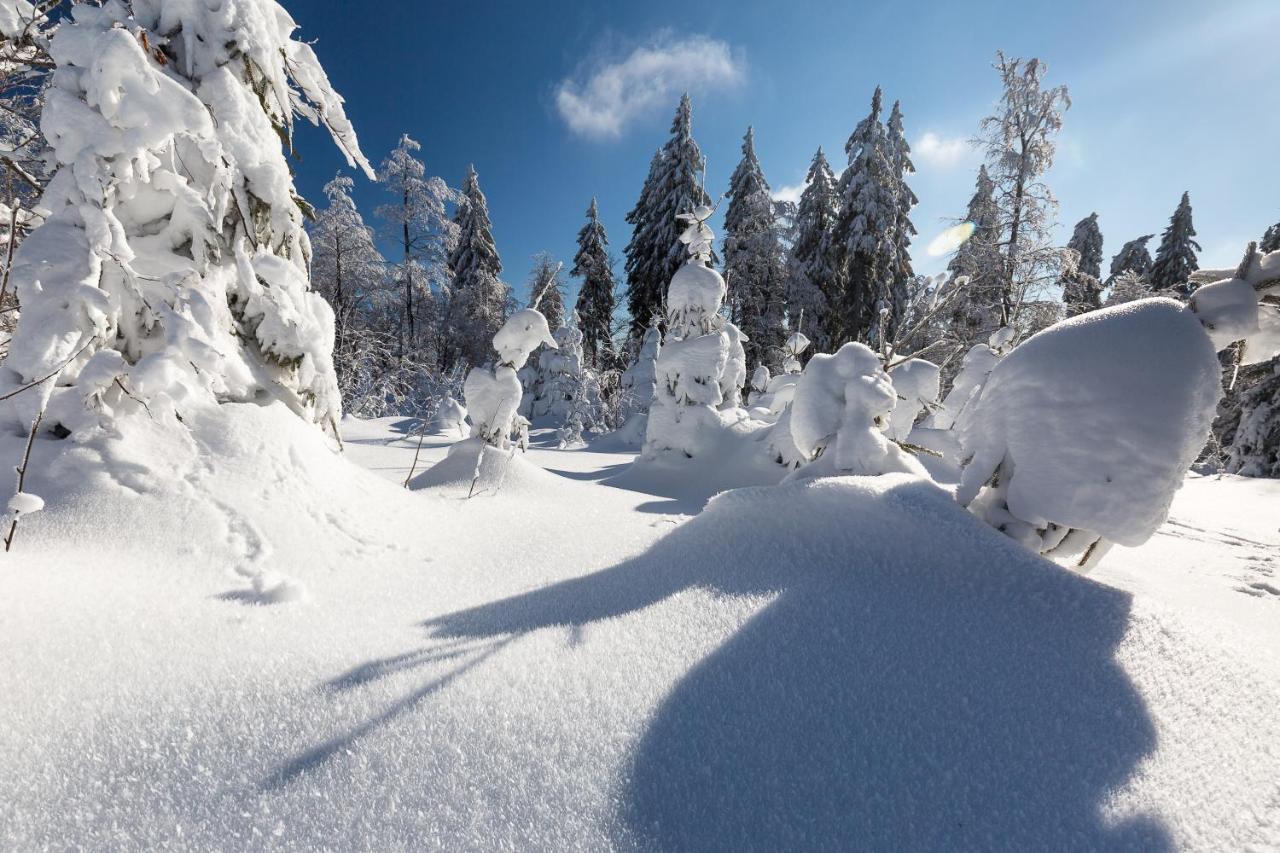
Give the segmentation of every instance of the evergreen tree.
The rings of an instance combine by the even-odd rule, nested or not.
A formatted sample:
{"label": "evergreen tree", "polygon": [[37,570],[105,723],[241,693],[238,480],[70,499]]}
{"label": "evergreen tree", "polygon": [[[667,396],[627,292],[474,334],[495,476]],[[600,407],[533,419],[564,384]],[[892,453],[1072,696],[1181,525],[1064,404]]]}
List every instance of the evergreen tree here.
{"label": "evergreen tree", "polygon": [[1109,270],[1110,274],[1106,284],[1110,288],[1121,273],[1130,272],[1143,279],[1149,279],[1152,267],[1152,259],[1146,245],[1154,235],[1148,234],[1126,242],[1118,253],[1113,257]]}
{"label": "evergreen tree", "polygon": [[1062,128],[1062,113],[1071,103],[1065,85],[1044,90],[1042,83],[1047,67],[1036,58],[1025,62],[998,52],[995,68],[1000,73],[1004,89],[997,113],[982,119],[980,140],[995,188],[995,199],[999,210],[1003,259],[1000,306],[1002,325],[1012,324],[1021,305],[1034,299],[1038,291],[1053,281],[1061,254],[1051,241],[1057,203],[1042,177],[1052,164],[1055,151],[1054,137]]}
{"label": "evergreen tree", "polygon": [[530,299],[528,307],[538,310],[547,320],[549,328],[558,329],[565,325],[563,285],[560,275],[563,264],[559,262],[548,252],[541,252],[534,256],[534,266],[529,277],[529,285]]}
{"label": "evergreen tree", "polygon": [[839,209],[834,226],[828,236],[828,249],[832,254],[839,278],[840,302],[833,313],[837,314],[834,343],[852,340],[870,341],[876,332],[878,304],[888,304],[890,286],[897,268],[894,228],[898,213],[896,187],[886,129],[880,119],[882,91],[877,87],[874,94],[870,114],[858,124],[845,146],[849,164],[837,185]]}
{"label": "evergreen tree", "polygon": [[749,369],[760,363],[778,363],[784,337],[785,286],[783,265],[770,189],[755,154],[753,130],[749,127],[742,145],[743,157],[731,177],[725,221],[724,256],[731,318],[746,336],[746,349]]}
{"label": "evergreen tree", "polygon": [[1264,253],[1280,250],[1280,223],[1276,223],[1268,227],[1259,246],[1260,251]]}
{"label": "evergreen tree", "polygon": [[952,314],[952,333],[962,350],[982,340],[1001,327],[1001,307],[1004,290],[1004,267],[1000,249],[1000,212],[995,199],[995,186],[985,166],[979,168],[974,194],[968,205],[965,220],[973,227],[969,238],[963,242],[947,267],[953,280],[965,275],[969,280],[956,299]]}
{"label": "evergreen tree", "polygon": [[594,197],[587,212],[587,222],[578,233],[578,249],[570,275],[582,278],[575,309],[580,318],[579,327],[583,336],[584,359],[588,367],[600,371],[613,361],[612,321],[616,303],[614,273],[608,250],[608,237],[599,218],[597,202]]}
{"label": "evergreen tree", "polygon": [[910,157],[911,150],[904,131],[900,103],[895,100],[887,126],[887,132],[893,175],[896,181],[895,195],[897,203],[893,229],[894,249],[894,272],[891,284],[891,321],[887,330],[891,337],[902,319],[908,300],[908,285],[914,275],[910,257],[910,242],[917,232],[910,218],[910,212],[919,200],[906,182],[906,176],[916,171]]}
{"label": "evergreen tree", "polygon": [[1097,212],[1076,223],[1072,236],[1066,246],[1073,254],[1061,278],[1063,293],[1062,301],[1067,306],[1067,316],[1073,316],[1100,308],[1102,287],[1101,270],[1103,239],[1097,221]]}
{"label": "evergreen tree", "polygon": [[462,200],[455,215],[458,232],[457,244],[449,259],[449,266],[454,282],[454,296],[451,305],[449,330],[452,336],[451,347],[453,357],[462,359],[474,366],[482,364],[489,357],[493,336],[503,324],[509,288],[499,279],[502,266],[493,237],[486,199],[480,187],[474,165],[469,165],[462,190]]}
{"label": "evergreen tree", "polygon": [[1153,289],[1157,291],[1171,291],[1183,295],[1189,293],[1190,288],[1189,279],[1191,274],[1199,268],[1196,253],[1202,249],[1194,239],[1196,233],[1192,220],[1192,211],[1188,192],[1184,192],[1179,204],[1163,234],[1150,275]]}
{"label": "evergreen tree", "polygon": [[633,235],[625,250],[628,285],[628,304],[632,318],[629,338],[636,343],[642,338],[651,316],[660,311],[669,281],[684,261],[685,252],[678,238],[684,227],[676,218],[677,214],[690,212],[698,205],[711,203],[702,183],[705,160],[692,134],[691,117],[691,102],[687,93],[682,97],[671,127],[671,137],[651,162],[650,170],[639,200],[626,219],[633,227]]}
{"label": "evergreen tree", "polygon": [[395,200],[379,207],[375,213],[386,225],[386,235],[400,249],[400,259],[390,273],[399,290],[398,311],[395,319],[400,357],[416,360],[424,350],[428,361],[434,362],[440,344],[439,327],[441,314],[438,302],[449,295],[451,280],[448,259],[456,245],[458,228],[448,215],[447,205],[458,203],[458,195],[439,177],[427,177],[424,163],[414,155],[422,146],[405,133],[396,147],[380,166],[377,179]]}
{"label": "evergreen tree", "polygon": [[[838,204],[835,178],[820,146],[812,161],[801,196],[796,221],[796,235],[789,259],[788,311],[797,330],[816,342],[816,350],[824,352],[832,349],[838,330],[834,308],[840,301],[839,274],[833,263],[829,234],[837,218]],[[801,328],[799,317],[803,311],[804,316]]]}
{"label": "evergreen tree", "polygon": [[364,222],[351,197],[353,182],[349,177],[338,175],[323,187],[330,204],[317,213],[314,223],[309,230],[312,248],[312,287],[329,302],[334,314],[334,366],[345,410],[352,412],[359,408],[360,379],[375,367],[369,361],[377,356],[377,341],[370,339],[375,335],[386,270],[385,260],[377,248],[372,230]]}

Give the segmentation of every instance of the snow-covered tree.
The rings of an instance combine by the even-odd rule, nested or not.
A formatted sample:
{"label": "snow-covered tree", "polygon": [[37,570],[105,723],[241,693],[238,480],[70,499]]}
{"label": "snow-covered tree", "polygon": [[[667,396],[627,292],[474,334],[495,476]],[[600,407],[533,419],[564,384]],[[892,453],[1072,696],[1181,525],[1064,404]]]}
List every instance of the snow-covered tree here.
{"label": "snow-covered tree", "polygon": [[784,335],[785,291],[785,275],[770,189],[755,153],[753,130],[749,127],[742,144],[742,159],[731,176],[725,220],[724,259],[730,314],[747,338],[747,362],[749,369],[761,363],[777,364]]}
{"label": "snow-covered tree", "polygon": [[1202,249],[1194,239],[1196,235],[1192,219],[1192,210],[1188,192],[1184,192],[1180,201],[1163,233],[1161,242],[1151,269],[1150,278],[1154,291],[1169,291],[1184,295],[1190,292],[1189,276],[1199,268],[1196,253]]}
{"label": "snow-covered tree", "polygon": [[1063,272],[1060,280],[1063,290],[1062,301],[1066,305],[1068,317],[1100,308],[1102,291],[1101,268],[1103,238],[1094,212],[1076,224],[1066,248],[1072,253],[1063,265]]}
{"label": "snow-covered tree", "polygon": [[1131,272],[1143,279],[1149,279],[1152,266],[1152,259],[1146,245],[1154,235],[1147,234],[1126,242],[1118,253],[1112,259],[1109,270],[1110,274],[1106,283],[1106,287],[1112,287],[1117,276],[1125,272]]}
{"label": "snow-covered tree", "polygon": [[890,301],[887,306],[891,312],[891,319],[886,331],[891,339],[902,319],[908,297],[906,291],[908,284],[914,275],[910,257],[910,244],[917,231],[910,219],[910,211],[918,203],[918,199],[907,183],[905,178],[916,171],[910,157],[911,150],[904,131],[900,102],[895,101],[886,128],[891,163],[896,184],[895,192],[896,206],[893,231],[894,249],[894,262],[893,275],[890,284]]}
{"label": "snow-covered tree", "polygon": [[898,266],[894,229],[898,216],[897,185],[886,128],[881,120],[881,89],[876,87],[870,113],[856,127],[845,146],[849,164],[836,185],[839,209],[825,246],[839,277],[840,302],[832,307],[836,315],[834,340],[871,340],[878,330],[878,306],[889,302],[891,284]]}
{"label": "snow-covered tree", "polygon": [[661,352],[662,338],[658,323],[658,317],[655,313],[642,341],[635,362],[623,372],[620,383],[620,420],[624,422],[635,415],[647,413],[656,389],[656,365]]}
{"label": "snow-covered tree", "polygon": [[1149,280],[1145,277],[1132,270],[1124,270],[1111,278],[1111,288],[1104,305],[1109,306],[1130,302],[1149,297],[1154,295]]}
{"label": "snow-covered tree", "polygon": [[582,446],[582,434],[585,429],[596,427],[602,415],[602,404],[597,376],[584,365],[582,344],[583,336],[577,325],[578,319],[575,314],[573,325],[562,326],[553,333],[557,345],[556,349],[544,349],[539,356],[540,378],[537,395],[531,407],[532,416],[546,420],[558,429],[558,438],[561,448]]}
{"label": "snow-covered tree", "polygon": [[[60,370],[64,387],[86,373],[158,415],[199,401],[276,398],[302,417],[335,431],[341,404],[332,362],[334,315],[323,298],[309,289],[310,244],[302,224],[307,205],[296,194],[280,141],[290,142],[295,115],[323,124],[350,164],[373,178],[342,105],[309,44],[291,37],[297,25],[274,0],[246,0],[212,9],[203,4],[137,0],[131,4],[76,5],[49,46],[56,69],[41,122],[57,169],[40,203],[50,215],[23,243],[11,271],[23,311],[5,366],[22,382]],[[50,424],[73,430],[93,425],[104,410],[97,407],[87,420],[77,391],[63,387],[51,403]],[[104,398],[86,395],[95,408]]]}
{"label": "snow-covered tree", "polygon": [[1228,452],[1227,470],[1247,476],[1280,478],[1280,356],[1272,359],[1261,370],[1262,376],[1242,391],[1238,398],[1239,417]]}
{"label": "snow-covered tree", "polygon": [[1276,223],[1267,228],[1259,245],[1260,251],[1267,253],[1280,250],[1280,223]]}
{"label": "snow-covered tree", "polygon": [[616,301],[614,272],[608,249],[608,237],[600,220],[597,202],[594,197],[587,211],[587,222],[579,232],[577,240],[578,248],[570,275],[582,279],[575,308],[579,318],[579,328],[583,337],[583,351],[586,364],[593,369],[601,370],[612,364],[615,359],[612,336],[612,325]]}
{"label": "snow-covered tree", "polygon": [[396,322],[400,357],[416,358],[421,350],[428,350],[431,362],[441,344],[438,327],[442,316],[440,302],[450,295],[451,273],[447,262],[456,245],[458,226],[449,216],[448,205],[458,203],[458,194],[440,178],[426,175],[425,165],[416,155],[422,145],[404,133],[396,147],[382,163],[377,176],[379,182],[394,200],[379,207],[375,213],[385,224],[385,236],[399,249],[399,262],[390,270],[391,279],[397,283],[399,295]]}
{"label": "snow-covered tree", "polygon": [[670,138],[654,157],[643,189],[635,207],[627,214],[626,221],[633,226],[633,235],[625,250],[628,287],[628,307],[631,315],[630,340],[636,343],[643,337],[649,318],[660,311],[669,282],[684,261],[679,239],[680,229],[676,216],[711,202],[702,183],[706,161],[692,135],[691,102],[687,93],[682,97],[671,127]]}
{"label": "snow-covered tree", "polygon": [[474,367],[468,372],[464,386],[466,407],[472,422],[472,437],[500,449],[510,449],[513,431],[527,435],[527,423],[518,414],[522,396],[522,388],[518,373],[525,365],[533,351],[543,343],[554,349],[556,343],[543,316],[535,309],[521,309],[507,319],[492,338],[492,345],[497,354],[497,365],[492,371],[486,367]]}
{"label": "snow-covered tree", "polygon": [[324,186],[329,205],[319,211],[309,231],[312,245],[312,287],[328,301],[334,312],[334,365],[345,411],[356,411],[365,395],[367,380],[373,373],[390,369],[385,359],[388,327],[384,325],[386,264],[375,243],[373,232],[364,222],[351,196],[353,180],[339,174]]}
{"label": "snow-covered tree", "polygon": [[1022,305],[1055,280],[1060,253],[1051,242],[1057,203],[1042,177],[1052,165],[1055,151],[1055,137],[1063,125],[1062,112],[1071,106],[1066,86],[1043,88],[1046,65],[1035,58],[1025,61],[998,52],[994,66],[1000,74],[1004,89],[995,113],[981,120],[979,139],[994,186],[994,197],[999,211],[1003,269],[1001,284],[1001,326],[1012,322]]}
{"label": "snow-covered tree", "polygon": [[964,221],[971,230],[969,237],[961,244],[947,267],[953,281],[963,277],[968,279],[966,286],[954,301],[950,331],[960,345],[962,351],[1001,327],[1001,309],[1004,291],[1004,265],[1000,249],[1001,223],[1000,209],[995,199],[995,186],[984,163],[979,169],[974,194],[969,202]]}
{"label": "snow-covered tree", "polygon": [[[796,221],[796,236],[789,255],[788,313],[796,329],[818,342],[818,349],[828,349],[838,333],[837,317],[833,307],[839,304],[840,278],[835,266],[828,236],[836,220],[838,209],[835,178],[820,146],[811,163],[800,199]],[[801,312],[804,316],[803,326],[799,325]]]}
{"label": "snow-covered tree", "polygon": [[528,284],[530,295],[529,307],[537,309],[545,316],[550,327],[557,330],[565,325],[565,314],[563,288],[561,272],[564,265],[547,252],[540,252],[533,257],[534,265],[529,277]]}
{"label": "snow-covered tree", "polygon": [[449,316],[450,349],[453,356],[473,365],[482,364],[488,356],[488,342],[503,324],[508,296],[508,287],[500,278],[502,266],[493,236],[486,198],[480,187],[477,173],[473,165],[469,164],[455,220],[458,228],[457,243],[449,258],[454,290]]}

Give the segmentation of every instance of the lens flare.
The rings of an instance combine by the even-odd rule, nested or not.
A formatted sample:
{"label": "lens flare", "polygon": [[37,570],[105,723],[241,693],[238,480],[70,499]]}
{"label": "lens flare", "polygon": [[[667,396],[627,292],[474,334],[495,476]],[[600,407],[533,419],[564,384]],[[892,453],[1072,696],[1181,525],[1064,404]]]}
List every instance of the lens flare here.
{"label": "lens flare", "polygon": [[926,251],[929,256],[936,257],[948,254],[956,250],[971,237],[975,229],[974,223],[966,221],[944,230],[928,244]]}

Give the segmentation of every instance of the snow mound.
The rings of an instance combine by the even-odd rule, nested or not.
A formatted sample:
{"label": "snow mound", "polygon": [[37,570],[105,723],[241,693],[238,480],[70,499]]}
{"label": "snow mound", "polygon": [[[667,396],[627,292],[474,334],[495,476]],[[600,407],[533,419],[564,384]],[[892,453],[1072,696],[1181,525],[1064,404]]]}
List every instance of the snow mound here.
{"label": "snow mound", "polygon": [[[561,486],[560,478],[531,463],[518,451],[493,447],[476,438],[458,442],[450,447],[446,458],[412,478],[408,484],[411,491],[434,489],[464,497],[471,493],[473,497],[501,494],[546,494],[546,490]],[[479,478],[475,478],[479,460]],[[475,480],[474,492],[470,489]]]}
{"label": "snow mound", "polygon": [[976,403],[971,403],[958,425],[965,451],[973,456],[965,469],[957,497],[967,505],[1004,465],[1000,487],[1007,489],[1007,508],[1017,520],[1039,529],[1051,524],[1092,532],[1122,545],[1135,546],[1147,540],[1165,520],[1174,494],[1205,441],[1221,391],[1221,372],[1214,348],[1194,314],[1174,300],[1160,298],[1140,300],[1081,315],[1042,331],[1005,356],[992,371]]}

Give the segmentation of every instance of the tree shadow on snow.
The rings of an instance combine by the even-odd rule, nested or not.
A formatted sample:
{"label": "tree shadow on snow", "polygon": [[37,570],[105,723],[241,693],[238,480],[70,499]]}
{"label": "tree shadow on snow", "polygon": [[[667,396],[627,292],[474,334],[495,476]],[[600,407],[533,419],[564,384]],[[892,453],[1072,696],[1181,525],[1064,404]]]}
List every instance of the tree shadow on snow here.
{"label": "tree shadow on snow", "polygon": [[[1107,820],[1101,806],[1155,747],[1154,724],[1113,654],[1129,620],[1130,597],[1041,561],[979,523],[932,485],[902,479],[877,493],[863,481],[849,479],[731,492],[636,558],[595,574],[425,622],[438,637],[505,638],[550,626],[577,626],[641,610],[693,586],[726,595],[779,593],[728,641],[689,671],[664,700],[636,748],[622,783],[622,818],[634,840],[666,850],[937,849],[1079,850],[1168,849],[1171,839],[1155,819]],[[662,605],[671,608],[698,606],[706,600],[696,595]]]}

